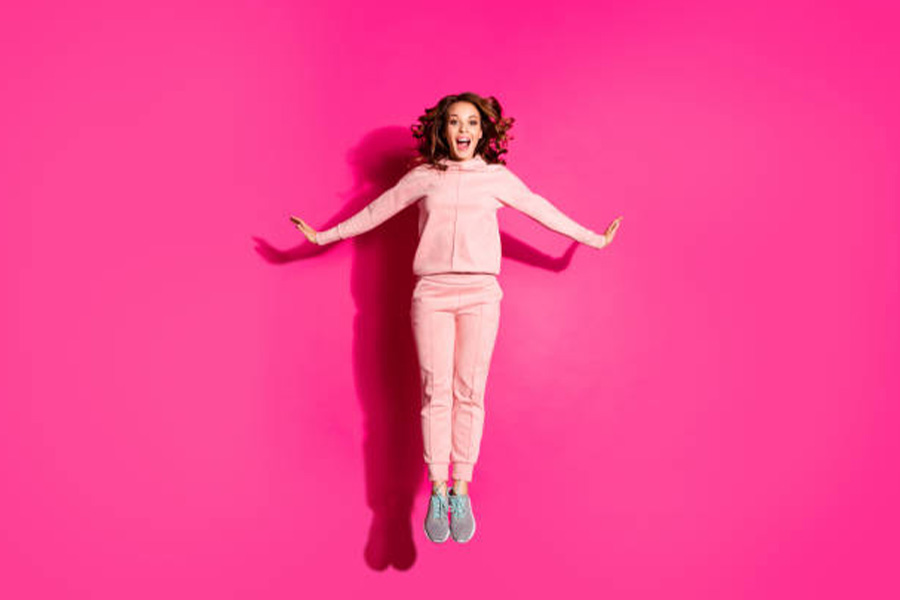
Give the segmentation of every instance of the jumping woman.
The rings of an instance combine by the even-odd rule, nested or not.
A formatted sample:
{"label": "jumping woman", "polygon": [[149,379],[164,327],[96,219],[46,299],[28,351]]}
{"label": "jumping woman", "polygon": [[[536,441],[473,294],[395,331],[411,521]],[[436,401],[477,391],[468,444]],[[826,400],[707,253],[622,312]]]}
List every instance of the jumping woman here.
{"label": "jumping woman", "polygon": [[[405,175],[396,184],[351,217],[320,233],[295,216],[290,218],[312,243],[323,245],[368,232],[413,203],[419,202],[418,243],[412,266],[416,277],[410,316],[417,350],[422,394],[421,417],[424,457],[432,487],[424,529],[430,541],[443,542],[451,535],[456,542],[468,542],[475,532],[475,521],[468,489],[479,454],[484,420],[484,393],[499,323],[502,289],[498,282],[501,260],[501,242],[496,211],[505,205],[517,209],[548,228],[598,250],[612,242],[622,217],[615,218],[602,235],[582,226],[530,189],[507,167],[501,156],[507,152],[508,132],[515,119],[503,116],[498,99],[467,92],[445,97],[419,117],[411,132],[418,141],[418,152]],[[453,485],[448,494],[448,475],[452,463]]]}

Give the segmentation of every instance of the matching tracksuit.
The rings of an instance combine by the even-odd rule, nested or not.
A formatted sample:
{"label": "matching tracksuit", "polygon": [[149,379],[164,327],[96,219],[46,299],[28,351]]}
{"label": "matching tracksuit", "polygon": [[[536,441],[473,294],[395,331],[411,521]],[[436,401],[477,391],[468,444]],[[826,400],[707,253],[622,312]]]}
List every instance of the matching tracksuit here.
{"label": "matching tracksuit", "polygon": [[503,164],[489,164],[479,155],[465,161],[441,160],[448,168],[444,172],[426,163],[408,171],[400,181],[351,217],[329,229],[317,233],[317,243],[326,244],[351,237],[373,229],[414,202],[419,202],[418,244],[412,267],[416,280],[410,313],[419,364],[422,394],[421,417],[425,461],[431,481],[446,481],[452,462],[454,479],[471,481],[480,446],[484,421],[484,392],[499,324],[502,291],[497,278],[500,272],[501,248],[497,211],[504,206],[511,206],[552,230],[597,248],[606,243],[605,237],[575,222],[544,198],[533,192]]}

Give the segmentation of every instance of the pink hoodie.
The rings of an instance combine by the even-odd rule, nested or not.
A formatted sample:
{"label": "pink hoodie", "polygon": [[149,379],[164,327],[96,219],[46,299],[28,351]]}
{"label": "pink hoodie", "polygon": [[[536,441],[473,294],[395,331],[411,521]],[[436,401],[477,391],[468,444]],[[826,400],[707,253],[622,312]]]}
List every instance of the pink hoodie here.
{"label": "pink hoodie", "polygon": [[331,228],[317,233],[317,242],[322,245],[361,234],[374,228],[419,199],[419,241],[413,264],[413,271],[416,276],[448,272],[500,273],[501,248],[497,209],[507,205],[517,209],[548,228],[585,244],[597,246],[605,245],[606,237],[582,226],[564,214],[546,199],[530,191],[526,185],[504,165],[488,163],[478,155],[466,161],[442,160],[449,168],[444,173],[426,164],[417,166],[405,174],[395,186],[387,190],[356,214]]}

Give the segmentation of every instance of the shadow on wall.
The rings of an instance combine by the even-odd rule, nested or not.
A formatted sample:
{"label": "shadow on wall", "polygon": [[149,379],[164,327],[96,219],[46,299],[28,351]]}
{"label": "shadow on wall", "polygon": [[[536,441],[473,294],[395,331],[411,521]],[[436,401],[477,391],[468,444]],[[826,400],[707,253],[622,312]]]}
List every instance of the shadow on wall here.
{"label": "shadow on wall", "polygon": [[[375,229],[348,240],[321,247],[305,242],[289,251],[276,249],[260,238],[254,238],[257,252],[270,264],[283,264],[316,256],[342,243],[354,243],[351,289],[357,310],[354,320],[353,359],[355,382],[364,419],[364,451],[367,503],[373,514],[364,556],[369,568],[382,571],[391,565],[400,570],[407,570],[415,563],[416,551],[413,532],[421,532],[421,523],[414,529],[411,519],[415,498],[427,481],[420,422],[420,394],[419,373],[410,317],[411,297],[415,281],[412,268],[417,242],[418,205],[413,204]],[[347,154],[355,179],[349,202],[321,231],[353,215],[396,183],[405,172],[408,161],[414,154],[409,130],[401,127],[375,129]],[[501,234],[504,257],[549,270],[561,271],[569,265],[578,243],[574,241],[560,258],[551,257],[508,235]]]}

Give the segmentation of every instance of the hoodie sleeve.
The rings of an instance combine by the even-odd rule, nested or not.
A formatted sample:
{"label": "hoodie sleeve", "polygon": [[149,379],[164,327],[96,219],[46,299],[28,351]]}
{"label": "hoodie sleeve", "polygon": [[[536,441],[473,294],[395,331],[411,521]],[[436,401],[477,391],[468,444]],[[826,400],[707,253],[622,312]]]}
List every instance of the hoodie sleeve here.
{"label": "hoodie sleeve", "polygon": [[605,235],[599,234],[581,225],[569,217],[557,208],[549,201],[541,196],[532,192],[523,181],[508,169],[504,167],[501,171],[501,183],[497,198],[503,203],[520,211],[547,228],[585,244],[599,247],[606,244]]}
{"label": "hoodie sleeve", "polygon": [[317,232],[316,237],[317,244],[322,245],[359,235],[373,229],[425,195],[428,179],[428,173],[421,167],[416,167],[409,171],[392,187],[384,192],[361,210],[349,218],[326,230]]}

